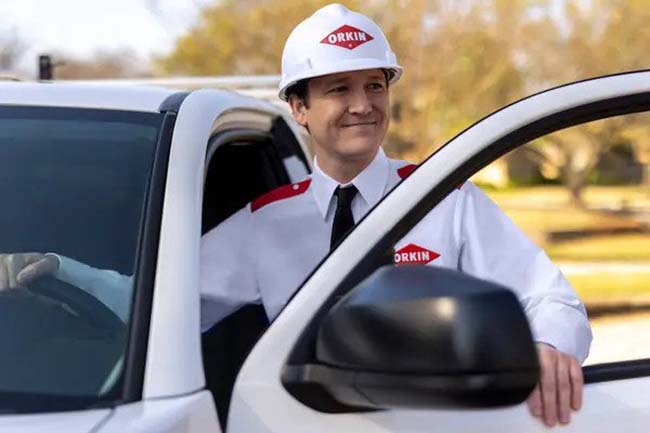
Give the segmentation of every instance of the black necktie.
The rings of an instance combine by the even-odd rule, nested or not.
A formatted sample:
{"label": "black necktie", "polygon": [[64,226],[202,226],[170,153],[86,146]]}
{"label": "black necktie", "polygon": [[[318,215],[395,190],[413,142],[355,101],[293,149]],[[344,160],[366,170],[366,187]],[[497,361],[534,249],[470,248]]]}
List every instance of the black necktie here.
{"label": "black necktie", "polygon": [[337,246],[340,241],[354,225],[354,220],[351,207],[351,203],[358,191],[354,185],[350,185],[346,187],[337,187],[334,194],[337,198],[337,203],[333,223],[331,235],[330,250],[332,250]]}

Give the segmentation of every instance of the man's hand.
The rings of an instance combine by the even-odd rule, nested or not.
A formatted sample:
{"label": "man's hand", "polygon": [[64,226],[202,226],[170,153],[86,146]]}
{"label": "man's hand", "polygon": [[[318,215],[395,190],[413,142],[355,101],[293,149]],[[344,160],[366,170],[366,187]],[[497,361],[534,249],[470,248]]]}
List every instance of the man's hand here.
{"label": "man's hand", "polygon": [[58,268],[58,261],[56,257],[52,255],[46,255],[39,253],[22,253],[18,254],[0,254],[0,289],[17,288],[21,288],[33,281],[45,276],[54,274]]}
{"label": "man's hand", "polygon": [[540,382],[528,398],[528,405],[532,415],[543,420],[544,424],[550,427],[554,426],[559,422],[566,425],[570,420],[571,410],[579,410],[582,404],[583,376],[581,366],[577,359],[572,356],[563,353],[544,343],[537,343],[537,347],[541,370]]}

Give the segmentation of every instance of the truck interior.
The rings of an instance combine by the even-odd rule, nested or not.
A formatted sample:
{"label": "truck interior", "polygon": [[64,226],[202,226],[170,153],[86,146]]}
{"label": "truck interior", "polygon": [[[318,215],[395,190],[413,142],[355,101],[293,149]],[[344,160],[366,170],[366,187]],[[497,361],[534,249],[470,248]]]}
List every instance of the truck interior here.
{"label": "truck interior", "polygon": [[[229,131],[226,140],[213,139],[208,151],[209,159],[206,165],[203,204],[202,234],[206,233],[257,197],[271,190],[292,182],[284,161],[297,158],[304,164],[305,173],[309,173],[309,166],[299,144],[283,119],[277,118],[270,132],[247,130]],[[206,385],[213,395],[221,425],[225,429],[232,390],[238,372],[249,352],[268,326],[269,321],[262,305],[251,304],[243,307],[202,334],[202,346]]]}

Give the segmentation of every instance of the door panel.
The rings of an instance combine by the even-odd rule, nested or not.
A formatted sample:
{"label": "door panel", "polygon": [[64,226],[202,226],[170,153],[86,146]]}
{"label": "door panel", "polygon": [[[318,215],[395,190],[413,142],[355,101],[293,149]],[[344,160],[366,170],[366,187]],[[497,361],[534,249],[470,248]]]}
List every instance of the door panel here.
{"label": "door panel", "polygon": [[650,358],[650,334],[646,331],[650,325],[650,204],[649,185],[643,178],[643,149],[650,149],[650,113],[642,112],[588,122],[541,137],[520,147],[495,161],[472,178],[500,207],[530,239],[543,249],[564,274],[585,304],[594,336],[585,366]]}
{"label": "door panel", "polygon": [[[229,432],[244,432],[253,427],[270,432],[319,432],[342,431],[387,432],[476,431],[505,433],[547,431],[541,422],[532,418],[523,404],[509,408],[474,410],[407,410],[399,409],[376,412],[325,414],[309,408],[289,395],[280,382],[284,366],[300,363],[312,356],[314,339],[320,320],[337,299],[373,270],[381,256],[409,232],[424,216],[478,169],[511,150],[536,138],[560,129],[605,117],[647,110],[650,106],[650,72],[640,72],[600,78],[567,85],[530,97],[496,112],[462,133],[433,155],[374,209],[312,275],[271,326],[246,361],[238,378],[231,408]],[[629,432],[646,431],[644,420],[650,415],[650,399],[645,398],[650,380],[635,367],[621,364],[616,367],[618,374],[610,379],[585,385],[584,408],[576,415],[565,431],[611,431],[611,426]]]}
{"label": "door panel", "polygon": [[[381,413],[363,415],[369,419],[374,420],[385,429],[376,431],[427,433],[438,431],[448,433],[474,431],[493,433],[545,432],[549,431],[541,422],[532,418],[524,404],[517,407],[493,410],[476,410],[461,412],[453,410],[429,411],[389,411]],[[645,378],[586,385],[583,410],[573,415],[570,424],[561,429],[567,432],[609,432],[621,425],[625,425],[625,431],[644,431],[647,427],[647,421],[650,416],[649,402],[643,391],[650,388],[650,379]],[[438,429],[431,429],[433,418]]]}

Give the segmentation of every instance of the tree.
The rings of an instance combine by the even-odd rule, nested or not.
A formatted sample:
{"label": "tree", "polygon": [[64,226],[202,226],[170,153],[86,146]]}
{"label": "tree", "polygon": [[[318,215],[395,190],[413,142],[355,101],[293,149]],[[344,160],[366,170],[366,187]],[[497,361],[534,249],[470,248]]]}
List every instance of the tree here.
{"label": "tree", "polygon": [[545,136],[535,142],[526,150],[542,165],[542,172],[549,178],[559,177],[569,191],[572,203],[578,207],[586,207],[582,197],[582,193],[593,171],[603,156],[614,147],[619,144],[628,142],[628,132],[634,128],[638,120],[635,116],[628,115],[593,122],[574,127]]}
{"label": "tree", "polygon": [[19,37],[15,31],[7,31],[0,39],[0,72],[12,72],[16,67],[18,61],[28,47]]}
{"label": "tree", "polygon": [[[564,21],[559,21],[549,16],[528,25],[529,30],[542,26],[553,31],[537,32],[537,38],[527,38],[528,46],[525,75],[529,86],[533,89],[600,75],[604,75],[625,70],[643,69],[647,64],[645,58],[646,46],[645,42],[650,35],[650,12],[644,2],[615,0],[611,1],[595,1],[578,4],[571,2],[564,3]],[[558,172],[570,192],[574,204],[584,208],[582,192],[599,160],[612,146],[632,138],[633,147],[637,150],[637,155],[640,159],[649,152],[650,130],[646,125],[647,118],[636,116],[624,116],[583,125],[550,136],[535,144],[540,162],[554,168]]]}
{"label": "tree", "polygon": [[129,78],[148,75],[148,71],[141,68],[140,63],[133,52],[129,50],[120,50],[118,51],[101,51],[97,53],[89,59],[71,58],[61,54],[53,56],[55,62],[62,62],[56,68],[54,73],[55,79],[96,79],[119,78]]}
{"label": "tree", "polygon": [[[290,32],[296,24],[309,16],[315,10],[329,3],[329,0],[281,0],[270,2],[259,0],[224,0],[202,10],[198,23],[188,34],[180,38],[172,52],[156,62],[163,73],[172,74],[207,75],[256,74],[278,74],[283,45]],[[357,9],[359,2],[346,1],[346,6]]]}
{"label": "tree", "polygon": [[393,97],[401,109],[400,117],[393,125],[391,139],[411,146],[401,146],[402,156],[418,161],[427,156],[451,137],[488,113],[514,100],[522,94],[524,82],[516,64],[512,52],[520,30],[518,19],[525,11],[523,1],[466,1],[462,2],[436,1],[396,1],[390,1],[390,9],[386,9],[391,18],[382,24],[406,71],[403,80],[394,90]]}
{"label": "tree", "polygon": [[[454,135],[485,115],[532,92],[569,81],[645,66],[646,42],[650,36],[650,11],[644,2],[636,0],[593,0],[586,2],[547,0],[376,0],[363,2],[349,0],[346,5],[370,15],[383,28],[405,71],[403,78],[391,93],[394,115],[386,145],[388,152],[418,162]],[[279,0],[272,2],[257,0],[223,0],[204,10],[196,27],[180,39],[172,52],[157,62],[164,73],[198,74],[246,74],[279,73],[283,43],[293,27],[329,0]],[[582,191],[599,159],[632,123],[612,119],[594,126],[578,127],[569,134],[557,134],[538,147],[537,157],[548,167],[554,164],[578,205],[582,205]],[[633,141],[639,159],[649,154],[650,139],[646,135]]]}
{"label": "tree", "polygon": [[[362,11],[376,20],[385,31],[406,73],[392,94],[395,117],[387,143],[388,152],[420,160],[453,134],[484,114],[512,100],[521,93],[523,81],[510,54],[512,34],[504,34],[502,30],[517,23],[517,17],[525,12],[523,0],[508,1],[500,0],[477,2],[468,1],[451,3],[444,0],[376,0],[371,2],[347,1],[345,6]],[[225,0],[203,10],[198,24],[185,36],[180,38],[173,52],[157,61],[161,70],[168,74],[249,74],[278,73],[284,41],[295,25],[329,1],[325,0],[279,0],[271,3],[258,0],[233,1]],[[487,13],[496,9],[496,14]]]}

